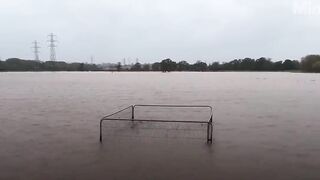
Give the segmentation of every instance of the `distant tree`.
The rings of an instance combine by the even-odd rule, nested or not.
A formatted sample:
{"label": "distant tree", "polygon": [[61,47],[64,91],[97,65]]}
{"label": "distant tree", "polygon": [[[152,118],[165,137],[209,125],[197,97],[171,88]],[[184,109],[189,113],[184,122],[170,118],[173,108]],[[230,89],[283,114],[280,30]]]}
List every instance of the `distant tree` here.
{"label": "distant tree", "polygon": [[272,64],[271,60],[264,57],[262,57],[256,60],[256,65],[255,70],[260,71],[267,71],[272,70]]}
{"label": "distant tree", "polygon": [[[239,59],[235,59],[229,62],[219,63],[220,62],[215,62],[209,65],[204,62],[198,61],[194,64],[190,64],[185,61],[181,61],[177,63],[169,59],[165,59],[160,62],[158,62],[151,64],[146,64],[142,65],[139,63],[134,64],[129,70],[136,71],[151,71],[149,70],[166,72],[173,71],[243,71],[283,71],[300,70],[307,72],[319,72],[320,60],[320,55],[309,55],[302,58],[301,61],[287,59],[283,61],[272,62],[271,59],[263,57],[256,60],[251,58]],[[11,58],[4,61],[0,61],[0,71],[92,71],[101,70],[105,67],[102,65],[98,66],[94,64],[80,63],[67,63],[63,61],[48,61],[44,62],[38,61],[26,60],[15,58]],[[120,62],[118,63],[109,65],[108,67],[112,66],[112,68],[118,70],[123,69]]]}
{"label": "distant tree", "polygon": [[181,62],[178,62],[177,66],[177,70],[180,71],[189,71],[190,69],[190,64],[188,62],[184,61],[179,61]]}
{"label": "distant tree", "polygon": [[[0,64],[0,71],[79,71],[80,69],[85,70],[99,70],[100,68],[93,64],[94,65],[85,64],[81,65],[81,63],[69,63],[71,64],[61,61],[50,61],[42,62],[40,61],[26,60],[15,58],[10,58],[5,61],[1,61]],[[82,68],[79,67],[82,66]]]}
{"label": "distant tree", "polygon": [[131,69],[133,71],[141,71],[142,67],[141,69],[141,64],[138,62],[132,66]]}
{"label": "distant tree", "polygon": [[313,72],[320,72],[320,61],[316,61],[318,62],[313,63],[312,68]]}
{"label": "distant tree", "polygon": [[155,71],[161,71],[161,64],[158,62],[154,63],[152,65],[152,70]]}
{"label": "distant tree", "polygon": [[116,66],[117,71],[120,71],[122,66],[121,63],[122,62],[118,62]]}
{"label": "distant tree", "polygon": [[142,71],[150,71],[150,64],[143,64],[142,67]]}
{"label": "distant tree", "polygon": [[23,64],[23,60],[21,60],[17,58],[9,58],[11,59],[7,59],[6,62],[6,66],[8,70],[13,71],[18,71],[26,67]]}
{"label": "distant tree", "polygon": [[285,69],[283,69],[283,65],[282,61],[278,61],[274,63],[273,64],[273,70],[277,71],[281,71]]}
{"label": "distant tree", "polygon": [[90,72],[91,71],[95,71],[102,70],[95,64],[88,64]]}
{"label": "distant tree", "polygon": [[224,62],[220,65],[221,69],[221,70],[226,71],[233,70],[231,64],[227,62]]}
{"label": "distant tree", "polygon": [[[66,62],[60,61],[56,61],[54,62],[55,68],[55,70],[58,71],[67,71],[68,69],[68,64]],[[84,63],[81,63],[82,68],[81,71],[85,71],[85,68]]]}
{"label": "distant tree", "polygon": [[247,71],[251,71],[255,70],[255,65],[256,63],[254,59],[248,58],[243,59],[241,60],[240,69],[243,70]]}
{"label": "distant tree", "polygon": [[[69,71],[70,67],[69,67],[70,65],[65,62],[61,61],[47,61],[42,65],[44,66],[44,70],[49,71]],[[81,63],[77,63],[76,71],[84,71],[84,65],[82,62],[83,65],[81,65]]]}
{"label": "distant tree", "polygon": [[77,70],[81,71],[84,71],[85,70],[84,67],[84,63],[80,63],[79,65],[79,69]]}
{"label": "distant tree", "polygon": [[293,60],[294,68],[294,70],[300,70],[301,64],[298,60]]}
{"label": "distant tree", "polygon": [[284,61],[283,64],[283,70],[294,70],[299,68],[299,62],[297,61],[293,61],[288,59]]}
{"label": "distant tree", "polygon": [[5,64],[6,70],[13,71],[36,71],[40,70],[41,66],[41,63],[37,61],[25,60],[20,59],[16,58],[10,58],[5,61]]}
{"label": "distant tree", "polygon": [[[70,63],[69,65],[68,63],[67,70],[68,71],[77,71],[81,68],[78,68],[81,66],[80,63]],[[50,62],[52,62],[51,60]]]}
{"label": "distant tree", "polygon": [[5,63],[5,62],[0,60],[0,71],[5,71],[6,70]]}
{"label": "distant tree", "polygon": [[[94,64],[89,64],[85,63],[83,68],[85,72],[86,71],[95,71],[100,69]],[[68,66],[68,72],[70,68],[70,64],[66,65]]]}
{"label": "distant tree", "polygon": [[175,71],[177,67],[177,66],[176,62],[175,62],[170,59],[164,59],[166,60],[162,60],[160,64],[161,66],[161,70],[162,72],[166,72]]}
{"label": "distant tree", "polygon": [[220,69],[223,71],[228,71],[232,70],[232,67],[230,63],[226,62],[222,62],[220,65]]}
{"label": "distant tree", "polygon": [[217,71],[221,70],[220,63],[218,62],[214,62],[208,66],[208,70],[211,71]]}
{"label": "distant tree", "polygon": [[241,60],[238,60],[236,59],[228,63],[231,70],[241,70]]}
{"label": "distant tree", "polygon": [[320,61],[320,55],[309,55],[307,56],[303,58],[302,57],[301,63],[301,67],[302,71],[309,72],[315,72],[314,67],[313,65],[318,62]]}
{"label": "distant tree", "polygon": [[192,65],[192,70],[195,71],[207,71],[208,68],[206,63],[201,61],[198,61]]}

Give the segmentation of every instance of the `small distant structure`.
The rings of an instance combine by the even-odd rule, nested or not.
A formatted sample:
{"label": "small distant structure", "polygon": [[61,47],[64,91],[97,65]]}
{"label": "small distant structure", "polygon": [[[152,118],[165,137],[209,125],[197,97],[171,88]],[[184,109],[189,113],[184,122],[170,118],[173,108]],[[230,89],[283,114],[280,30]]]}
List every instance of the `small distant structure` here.
{"label": "small distant structure", "polygon": [[55,46],[56,48],[55,42],[57,42],[57,40],[55,40],[56,35],[55,35],[52,33],[48,35],[49,38],[48,43],[49,41],[50,53],[50,61],[56,61],[56,57]]}
{"label": "small distant structure", "polygon": [[99,65],[103,70],[108,71],[127,71],[131,69],[132,65],[126,64],[124,65],[119,62],[120,63],[104,63]]}
{"label": "small distant structure", "polygon": [[106,71],[117,71],[117,64],[111,63],[104,63],[100,65],[101,68]]}
{"label": "small distant structure", "polygon": [[121,67],[121,70],[126,71],[130,70],[132,66],[132,65],[126,63],[126,58],[123,58],[123,63]]}
{"label": "small distant structure", "polygon": [[36,61],[40,61],[39,56],[39,50],[40,46],[39,48],[38,43],[36,40],[32,43],[33,45],[33,47],[31,47],[35,50],[33,51],[34,53],[34,60]]}
{"label": "small distant structure", "polygon": [[133,65],[126,64],[121,66],[121,70],[126,71],[130,70],[132,66]]}
{"label": "small distant structure", "polygon": [[92,55],[90,58],[90,63],[93,64],[94,64],[94,57]]}

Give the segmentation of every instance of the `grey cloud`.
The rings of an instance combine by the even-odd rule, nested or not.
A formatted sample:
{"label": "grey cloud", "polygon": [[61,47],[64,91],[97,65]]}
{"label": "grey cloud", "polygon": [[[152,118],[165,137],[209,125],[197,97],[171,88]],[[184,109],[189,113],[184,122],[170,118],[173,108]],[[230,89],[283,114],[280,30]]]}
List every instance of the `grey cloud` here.
{"label": "grey cloud", "polygon": [[152,62],[168,57],[178,60],[196,61],[200,59],[209,61],[218,60],[230,60],[236,58],[267,56],[276,60],[287,58],[298,59],[306,54],[319,53],[320,48],[316,46],[320,39],[317,34],[320,29],[319,21],[320,15],[315,14],[311,15],[294,14],[293,5],[296,1],[286,0],[227,0],[223,1],[211,0],[116,0],[98,0],[94,1],[90,0],[0,0],[0,19],[1,25],[0,34],[1,38],[0,51],[0,58],[17,57],[32,59],[31,42],[37,39],[41,44],[41,58],[46,61],[49,56],[47,45],[47,34],[52,32],[58,35],[58,42],[57,55],[58,59],[70,61],[89,61],[89,56],[94,55],[97,62],[117,61],[130,57],[135,60],[136,56],[144,62]]}

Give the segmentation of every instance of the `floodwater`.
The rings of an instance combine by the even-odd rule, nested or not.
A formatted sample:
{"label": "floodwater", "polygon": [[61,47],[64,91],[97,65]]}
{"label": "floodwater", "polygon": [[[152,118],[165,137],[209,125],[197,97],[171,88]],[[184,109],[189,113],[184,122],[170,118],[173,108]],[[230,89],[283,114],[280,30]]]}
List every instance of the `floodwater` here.
{"label": "floodwater", "polygon": [[[320,179],[320,74],[288,73],[227,72],[223,73],[187,73],[130,72],[126,73],[92,72],[25,72],[0,73],[0,179],[127,179],[251,179]],[[214,144],[206,144],[206,128],[198,125],[185,125],[177,123],[168,124],[156,123],[103,123],[103,143],[99,144],[99,118],[126,107],[132,104],[176,104],[209,105],[214,106]],[[155,118],[176,118],[172,116],[188,117],[194,120],[207,120],[207,114],[203,111],[176,109],[169,113],[158,113],[153,108]],[[152,110],[141,110],[140,115],[148,114],[149,119],[153,116]]]}

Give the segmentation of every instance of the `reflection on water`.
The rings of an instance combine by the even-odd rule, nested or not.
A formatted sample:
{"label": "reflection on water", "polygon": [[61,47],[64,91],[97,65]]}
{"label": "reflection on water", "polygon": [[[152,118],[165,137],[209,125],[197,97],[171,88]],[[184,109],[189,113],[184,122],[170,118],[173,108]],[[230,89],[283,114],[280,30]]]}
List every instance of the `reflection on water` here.
{"label": "reflection on water", "polygon": [[[39,73],[0,73],[0,179],[93,179],[213,179],[320,179],[320,140],[320,123],[319,118],[320,96],[320,76],[316,74],[288,73],[157,73],[91,73],[41,72]],[[196,104],[213,105],[215,114],[214,143],[210,147],[203,141],[201,127],[177,125],[155,125],[139,124],[133,128],[128,124],[109,126],[104,130],[106,134],[103,144],[98,143],[98,122],[100,117],[132,104]],[[182,117],[190,117],[187,112],[183,112]]]}

